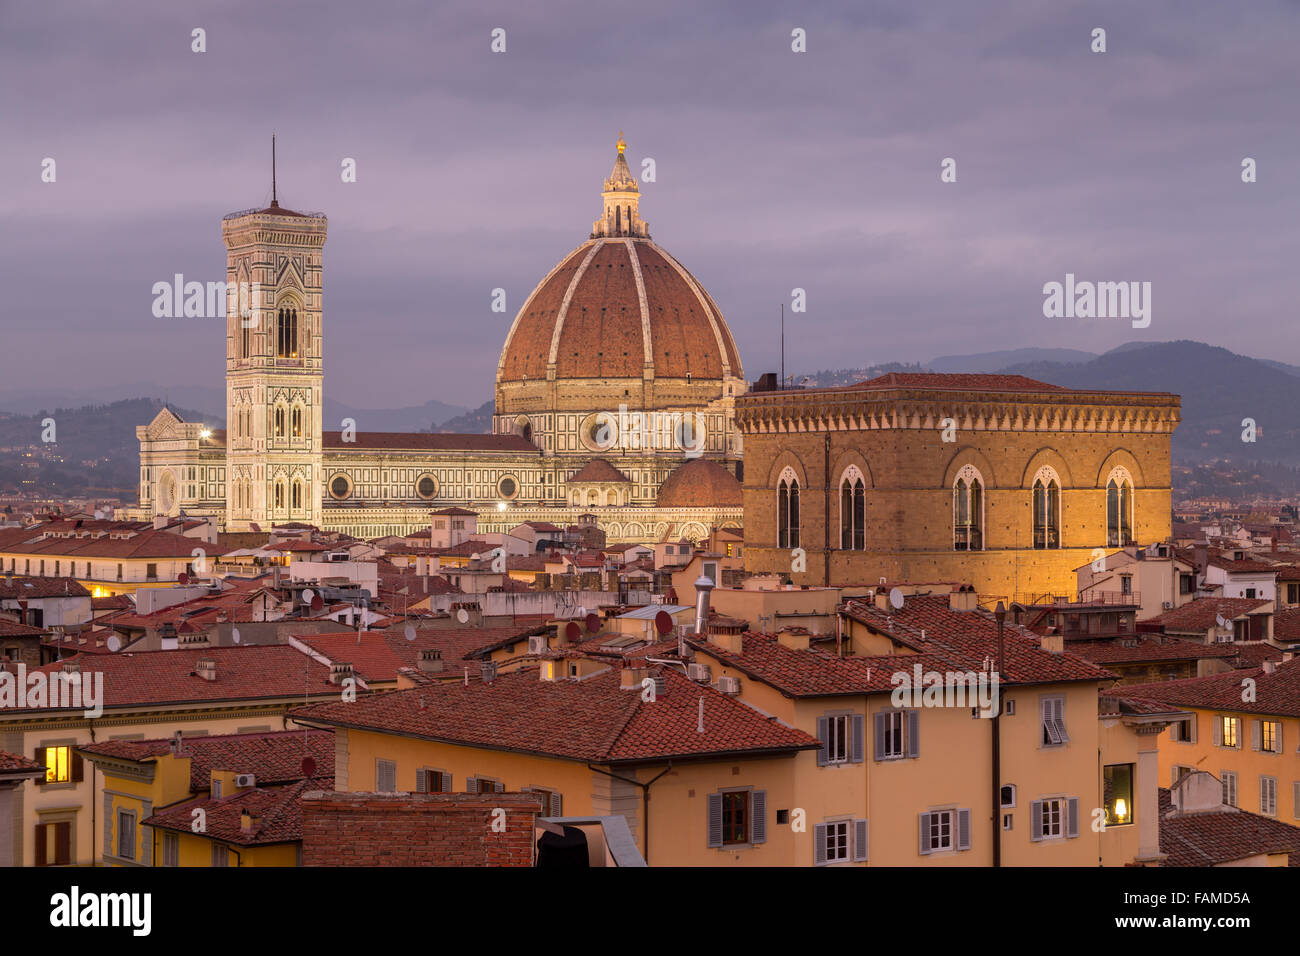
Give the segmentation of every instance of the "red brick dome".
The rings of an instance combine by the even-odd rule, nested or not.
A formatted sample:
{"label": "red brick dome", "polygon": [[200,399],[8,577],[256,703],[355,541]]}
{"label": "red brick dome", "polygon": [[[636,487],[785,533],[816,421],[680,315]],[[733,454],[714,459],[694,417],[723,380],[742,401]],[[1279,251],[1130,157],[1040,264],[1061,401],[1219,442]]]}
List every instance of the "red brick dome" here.
{"label": "red brick dome", "polygon": [[724,467],[706,458],[695,458],[687,461],[672,471],[660,487],[656,500],[656,506],[660,508],[684,508],[741,506],[743,502],[742,484]]}
{"label": "red brick dome", "polygon": [[595,237],[577,248],[556,266],[524,303],[508,336],[499,367],[498,382],[545,380],[552,365],[557,379],[643,378],[645,365],[652,366],[654,378],[715,379],[744,376],[736,345],[716,304],[695,278],[663,249],[646,237]]}

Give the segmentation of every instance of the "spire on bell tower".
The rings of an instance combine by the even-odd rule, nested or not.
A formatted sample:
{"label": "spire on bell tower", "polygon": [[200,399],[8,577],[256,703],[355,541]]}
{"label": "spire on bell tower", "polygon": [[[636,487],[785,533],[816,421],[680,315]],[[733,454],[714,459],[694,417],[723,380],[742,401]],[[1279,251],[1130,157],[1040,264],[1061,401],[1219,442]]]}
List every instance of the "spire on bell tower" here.
{"label": "spire on bell tower", "polygon": [[626,143],[620,130],[614,165],[610,175],[605,181],[602,194],[603,204],[603,217],[593,224],[592,238],[605,237],[626,237],[649,238],[648,225],[639,216],[639,187],[625,157]]}

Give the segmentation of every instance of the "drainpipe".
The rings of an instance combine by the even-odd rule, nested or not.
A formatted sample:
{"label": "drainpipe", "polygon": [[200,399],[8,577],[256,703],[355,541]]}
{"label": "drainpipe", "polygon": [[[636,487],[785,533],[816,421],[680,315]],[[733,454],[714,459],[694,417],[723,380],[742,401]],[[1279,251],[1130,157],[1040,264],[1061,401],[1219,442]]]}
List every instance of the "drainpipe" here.
{"label": "drainpipe", "polygon": [[[997,708],[992,721],[992,753],[993,867],[1000,867],[1002,855],[1000,785],[1000,717],[1003,707],[1001,695],[1002,674],[1004,665],[1004,627],[1006,615],[1006,608],[1000,600],[994,612],[998,628],[998,670],[999,692],[997,696]],[[1034,826],[1034,821],[1030,820],[1030,827]]]}
{"label": "drainpipe", "polygon": [[829,432],[824,439],[824,473],[825,477],[824,508],[824,586],[830,587],[831,583],[830,569],[831,553],[830,545],[831,537],[831,476],[830,472],[831,462],[831,438]]}
{"label": "drainpipe", "polygon": [[648,804],[650,797],[650,786],[672,770],[672,764],[670,760],[666,769],[647,782],[643,783],[635,779],[617,775],[593,766],[589,763],[586,765],[588,769],[614,779],[633,784],[641,788],[643,795],[644,845],[643,857],[648,867],[649,863],[649,821]]}

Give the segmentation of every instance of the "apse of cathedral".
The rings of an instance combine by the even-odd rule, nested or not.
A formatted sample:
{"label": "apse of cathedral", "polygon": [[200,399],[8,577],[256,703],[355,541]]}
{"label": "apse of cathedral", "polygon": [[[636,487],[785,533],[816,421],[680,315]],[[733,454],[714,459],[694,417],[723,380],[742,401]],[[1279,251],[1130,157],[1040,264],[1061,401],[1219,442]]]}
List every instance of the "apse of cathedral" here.
{"label": "apse of cathedral", "polygon": [[502,531],[530,520],[564,524],[592,515],[610,542],[706,538],[711,527],[740,527],[742,438],[735,424],[735,401],[747,388],[737,346],[717,304],[695,277],[651,236],[620,133],[612,170],[603,185],[601,212],[587,239],[543,276],[514,319],[498,361],[492,434],[367,432],[363,423],[324,421],[325,341],[322,256],[329,222],[324,214],[293,211],[277,203],[225,216],[221,228],[227,251],[226,429],[181,420],[167,407],[138,432],[141,458],[138,517],[182,514],[215,517],[223,530],[238,531],[295,521],[367,538],[427,530],[432,511],[456,506],[477,512],[479,531]]}

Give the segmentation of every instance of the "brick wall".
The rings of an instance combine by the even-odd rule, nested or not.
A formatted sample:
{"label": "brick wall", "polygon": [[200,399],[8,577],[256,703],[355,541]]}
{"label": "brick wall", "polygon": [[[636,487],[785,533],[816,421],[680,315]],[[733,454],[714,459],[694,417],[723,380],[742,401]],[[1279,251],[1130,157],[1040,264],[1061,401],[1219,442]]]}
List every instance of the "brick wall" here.
{"label": "brick wall", "polygon": [[[303,794],[303,866],[533,866],[535,846],[534,820],[541,810],[541,797],[525,793],[471,794],[399,794],[318,792]],[[504,810],[504,828],[500,833],[493,830],[494,810]]]}

